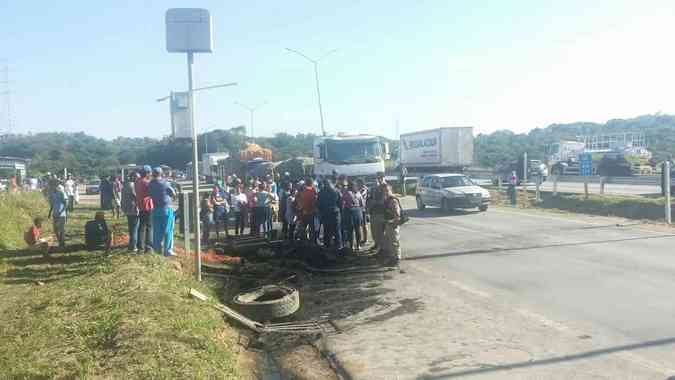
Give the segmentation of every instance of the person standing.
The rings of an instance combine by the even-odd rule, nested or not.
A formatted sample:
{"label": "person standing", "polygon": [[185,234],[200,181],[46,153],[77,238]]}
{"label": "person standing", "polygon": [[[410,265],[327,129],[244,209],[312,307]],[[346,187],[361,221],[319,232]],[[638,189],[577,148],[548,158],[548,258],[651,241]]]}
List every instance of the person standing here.
{"label": "person standing", "polygon": [[151,170],[150,166],[146,165],[142,169],[140,178],[137,179],[135,183],[136,200],[139,211],[139,228],[137,248],[139,253],[143,252],[146,253],[151,252],[153,248],[152,239],[153,239],[152,220],[153,201],[149,193],[148,189],[150,181],[150,176]]}
{"label": "person standing", "polygon": [[288,205],[288,200],[291,194],[292,186],[290,182],[283,182],[281,192],[279,198],[279,209],[278,218],[282,224],[282,236],[286,239],[288,232],[288,228],[289,224],[286,218],[287,209]]}
{"label": "person standing", "polygon": [[361,220],[362,222],[360,227],[361,229],[361,236],[360,247],[364,246],[367,242],[368,234],[368,215],[365,207],[365,203],[368,198],[368,188],[362,179],[357,179],[356,183],[358,191],[359,192],[364,205],[361,209],[362,213]]}
{"label": "person standing", "polygon": [[234,193],[231,198],[232,200],[232,209],[234,214],[235,224],[235,235],[243,235],[246,222],[247,208],[247,198],[245,194],[240,190],[242,190],[240,186],[234,186]]}
{"label": "person standing", "polygon": [[64,187],[62,185],[58,185],[55,190],[51,192],[49,197],[50,209],[48,215],[53,221],[53,229],[59,244],[59,248],[65,249],[65,227],[67,216],[67,198]]}
{"label": "person standing", "polygon": [[316,189],[313,183],[313,179],[309,176],[302,186],[302,190],[298,193],[296,201],[298,204],[300,229],[299,233],[301,238],[304,240],[310,240],[316,243],[316,229],[314,220],[316,213],[316,202],[317,196]]}
{"label": "person standing", "polygon": [[382,243],[382,237],[385,228],[384,223],[384,189],[387,185],[384,177],[384,173],[380,172],[377,174],[376,185],[371,192],[367,204],[368,211],[370,216],[371,226],[371,233],[374,243],[373,250],[380,250],[383,248]]}
{"label": "person standing", "polygon": [[333,238],[335,241],[335,247],[340,251],[343,247],[342,243],[341,222],[341,216],[340,211],[341,199],[340,194],[331,181],[325,178],[319,193],[317,202],[322,224],[324,227],[324,246],[327,248],[333,245]]}
{"label": "person standing", "polygon": [[382,249],[384,253],[383,257],[388,260],[388,264],[398,266],[401,259],[400,238],[401,207],[398,198],[394,195],[392,189],[388,184],[383,187],[384,207],[384,223],[385,227],[382,239]]}
{"label": "person standing", "polygon": [[139,208],[136,200],[135,183],[139,176],[135,173],[131,173],[128,178],[128,180],[124,183],[121,195],[121,208],[126,216],[128,224],[128,234],[129,238],[128,245],[128,251],[134,253],[138,252],[137,243],[138,245],[139,219]]}
{"label": "person standing", "polygon": [[246,193],[247,199],[247,208],[249,220],[249,231],[250,235],[256,235],[257,233],[256,231],[257,227],[256,214],[255,209],[256,211],[256,181],[254,180],[249,187]]}
{"label": "person standing", "polygon": [[284,221],[287,226],[287,231],[285,235],[284,233],[284,238],[290,240],[295,240],[296,216],[297,205],[296,198],[297,191],[291,187],[287,200],[286,204],[287,204],[285,211],[283,215]]}
{"label": "person standing", "polygon": [[344,211],[348,214],[346,231],[347,233],[347,241],[351,249],[359,251],[361,247],[362,237],[363,213],[365,202],[358,188],[358,184],[352,183],[348,186],[348,190],[344,194],[343,199]]}
{"label": "person standing", "polygon": [[264,233],[262,234],[268,233],[268,225],[267,220],[270,213],[269,209],[270,205],[270,193],[266,190],[267,186],[264,182],[260,182],[258,186],[258,190],[255,195],[256,201],[255,211],[256,227],[256,234]]}
{"label": "person standing", "polygon": [[152,171],[153,179],[149,182],[148,191],[153,203],[152,217],[153,229],[153,248],[156,253],[162,252],[164,256],[172,256],[172,240],[174,227],[175,217],[174,211],[171,205],[172,200],[176,195],[175,191],[163,177],[162,169],[156,166]]}
{"label": "person standing", "polygon": [[226,237],[229,237],[228,221],[229,217],[230,205],[225,196],[225,193],[223,189],[220,185],[216,185],[212,191],[211,198],[211,202],[214,208],[214,212],[213,216],[216,234],[216,238],[219,239],[219,231],[218,226],[222,223]]}
{"label": "person standing", "polygon": [[69,174],[67,179],[64,184],[65,193],[67,197],[68,201],[68,211],[70,212],[74,211],[75,195],[76,182],[73,179],[72,175]]}
{"label": "person standing", "polygon": [[122,183],[119,177],[115,177],[111,176],[112,196],[112,213],[114,218],[118,220],[120,216],[121,204]]}
{"label": "person standing", "polygon": [[202,223],[202,240],[204,244],[208,245],[209,242],[211,226],[214,224],[214,212],[213,205],[210,194],[204,194],[200,206],[200,219]]}
{"label": "person standing", "polygon": [[512,172],[509,178],[509,188],[508,188],[510,199],[512,205],[515,206],[517,202],[517,190],[518,178],[516,172],[517,171],[512,171]]}

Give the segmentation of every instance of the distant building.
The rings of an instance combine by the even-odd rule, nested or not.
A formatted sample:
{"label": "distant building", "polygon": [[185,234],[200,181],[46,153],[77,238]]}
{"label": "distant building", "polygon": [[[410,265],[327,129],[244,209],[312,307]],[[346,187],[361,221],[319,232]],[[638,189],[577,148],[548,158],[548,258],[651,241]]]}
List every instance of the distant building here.
{"label": "distant building", "polygon": [[4,169],[8,169],[13,170],[17,173],[23,178],[27,177],[26,176],[27,168],[30,162],[30,159],[16,157],[0,156],[0,170]]}

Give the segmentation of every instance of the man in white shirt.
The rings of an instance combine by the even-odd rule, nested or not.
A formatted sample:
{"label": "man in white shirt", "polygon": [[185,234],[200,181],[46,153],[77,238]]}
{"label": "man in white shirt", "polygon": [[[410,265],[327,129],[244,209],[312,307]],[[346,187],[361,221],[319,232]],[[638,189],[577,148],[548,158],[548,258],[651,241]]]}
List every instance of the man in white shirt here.
{"label": "man in white shirt", "polygon": [[65,192],[66,195],[68,200],[68,211],[73,211],[74,209],[75,195],[75,190],[76,184],[72,177],[72,175],[68,175],[68,177],[64,184]]}

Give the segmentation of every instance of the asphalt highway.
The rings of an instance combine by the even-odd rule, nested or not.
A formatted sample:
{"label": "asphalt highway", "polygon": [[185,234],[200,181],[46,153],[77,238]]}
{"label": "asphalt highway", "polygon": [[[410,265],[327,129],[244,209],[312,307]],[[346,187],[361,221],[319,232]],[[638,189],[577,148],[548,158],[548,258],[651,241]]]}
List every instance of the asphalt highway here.
{"label": "asphalt highway", "polygon": [[[378,303],[345,322],[347,332],[329,339],[328,347],[351,379],[438,379],[453,378],[520,379],[666,379],[675,374],[675,230],[617,219],[566,215],[495,207],[483,214],[475,211],[446,214],[437,209],[409,210],[412,220],[402,227],[402,245],[406,256],[402,264],[403,273],[383,276],[384,295]],[[404,203],[408,208],[414,205],[409,197]]]}

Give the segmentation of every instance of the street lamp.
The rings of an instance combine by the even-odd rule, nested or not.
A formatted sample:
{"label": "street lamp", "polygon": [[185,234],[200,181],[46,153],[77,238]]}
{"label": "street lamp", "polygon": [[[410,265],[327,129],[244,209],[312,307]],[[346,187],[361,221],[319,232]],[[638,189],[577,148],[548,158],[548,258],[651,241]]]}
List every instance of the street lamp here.
{"label": "street lamp", "polygon": [[[207,86],[195,89],[192,90],[193,93],[198,91],[207,90],[224,87],[235,86],[239,85],[238,84],[237,82],[232,82],[228,83],[220,84],[217,85]],[[161,102],[167,100],[171,98],[171,92],[170,94],[161,98],[156,99],[157,102]]]}
{"label": "street lamp", "polygon": [[321,128],[323,136],[326,136],[326,133],[324,125],[324,120],[322,108],[320,91],[318,71],[318,63],[323,59],[337,51],[337,49],[334,49],[328,52],[318,59],[313,59],[309,57],[301,52],[290,48],[286,48],[287,51],[291,52],[300,56],[308,61],[313,64],[315,73],[315,78],[318,104],[320,116]]}
{"label": "street lamp", "polygon": [[250,115],[250,136],[252,140],[254,138],[253,127],[253,116],[255,111],[268,103],[269,102],[265,101],[253,107],[241,103],[239,102],[235,102],[235,104],[240,106],[245,109],[249,111]]}

